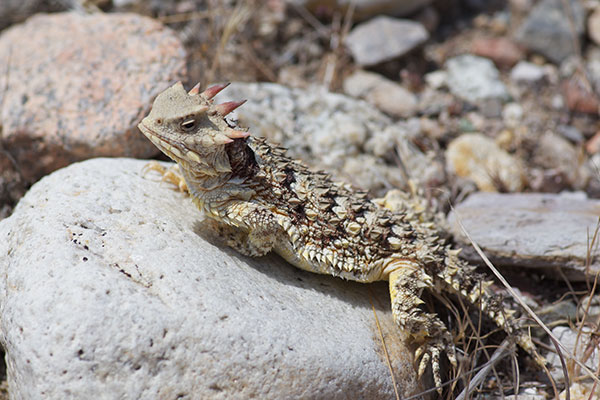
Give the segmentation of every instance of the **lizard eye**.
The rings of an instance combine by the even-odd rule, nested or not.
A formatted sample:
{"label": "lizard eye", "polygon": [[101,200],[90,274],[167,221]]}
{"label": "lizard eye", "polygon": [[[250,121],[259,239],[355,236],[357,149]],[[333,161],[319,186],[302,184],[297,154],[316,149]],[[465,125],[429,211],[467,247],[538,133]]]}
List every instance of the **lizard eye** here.
{"label": "lizard eye", "polygon": [[180,126],[181,126],[182,130],[188,132],[192,130],[196,127],[196,120],[194,119],[189,119],[183,121]]}

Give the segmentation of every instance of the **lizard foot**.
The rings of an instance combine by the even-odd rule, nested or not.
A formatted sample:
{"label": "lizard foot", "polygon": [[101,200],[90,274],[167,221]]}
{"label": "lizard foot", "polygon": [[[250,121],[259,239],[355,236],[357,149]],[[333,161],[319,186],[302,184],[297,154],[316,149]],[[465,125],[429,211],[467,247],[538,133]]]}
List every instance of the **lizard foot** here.
{"label": "lizard foot", "polygon": [[440,371],[440,353],[445,352],[448,359],[453,367],[457,368],[457,363],[455,349],[450,333],[446,329],[442,334],[442,338],[427,341],[415,350],[415,363],[420,359],[418,370],[417,369],[419,378],[423,375],[428,365],[431,365],[434,383],[439,394],[442,395],[442,381]]}
{"label": "lizard foot", "polygon": [[177,187],[180,192],[188,192],[188,188],[184,178],[179,171],[179,166],[180,165],[176,164],[168,168],[166,168],[156,161],[151,161],[143,167],[142,172],[143,175],[147,174],[150,171],[156,171],[162,175],[162,181],[165,181]]}

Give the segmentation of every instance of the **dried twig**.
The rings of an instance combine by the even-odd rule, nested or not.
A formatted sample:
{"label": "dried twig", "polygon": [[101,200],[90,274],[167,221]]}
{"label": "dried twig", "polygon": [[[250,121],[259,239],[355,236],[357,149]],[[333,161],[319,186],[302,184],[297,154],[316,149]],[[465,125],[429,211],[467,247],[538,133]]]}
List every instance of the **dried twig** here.
{"label": "dried twig", "polygon": [[470,394],[468,389],[471,387],[477,387],[489,373],[491,368],[496,364],[504,357],[510,353],[509,348],[510,342],[507,337],[492,355],[490,359],[469,383],[469,384],[456,398],[456,400],[463,400],[467,398],[466,396]]}
{"label": "dried twig", "polygon": [[164,24],[170,24],[183,22],[187,22],[193,20],[207,19],[213,17],[214,13],[210,10],[204,11],[197,11],[181,13],[162,16],[155,18]]}
{"label": "dried twig", "polygon": [[385,357],[390,374],[392,383],[394,390],[396,400],[400,400],[400,396],[397,387],[397,385],[393,369],[387,348],[385,342],[383,334],[372,298],[372,292],[369,286],[369,294],[370,294],[369,298],[377,327]]}

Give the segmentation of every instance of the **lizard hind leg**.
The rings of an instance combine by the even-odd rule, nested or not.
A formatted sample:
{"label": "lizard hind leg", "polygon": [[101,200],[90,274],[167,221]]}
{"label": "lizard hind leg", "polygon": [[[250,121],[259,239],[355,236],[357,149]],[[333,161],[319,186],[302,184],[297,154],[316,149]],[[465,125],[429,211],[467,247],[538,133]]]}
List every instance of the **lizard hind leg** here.
{"label": "lizard hind leg", "polygon": [[537,352],[536,347],[529,336],[520,326],[514,315],[516,312],[503,306],[502,301],[502,296],[493,294],[488,289],[493,282],[484,280],[482,275],[475,272],[475,268],[457,257],[460,250],[448,250],[445,262],[445,268],[439,273],[439,277],[446,283],[448,292],[452,293],[466,300],[474,306],[481,309],[483,313],[493,320],[497,326],[504,330],[508,335],[512,335],[517,344],[529,353],[535,360],[538,364],[542,366],[546,364],[546,360]]}
{"label": "lizard hind leg", "polygon": [[419,296],[424,288],[433,289],[433,278],[427,274],[421,265],[412,261],[404,260],[392,260],[386,268],[389,272],[389,283],[393,317],[395,321],[399,326],[413,341],[419,345],[415,353],[415,363],[420,359],[417,375],[422,376],[427,366],[431,364],[434,382],[440,395],[442,383],[440,371],[440,353],[445,353],[451,364],[456,367],[456,354],[452,336],[443,323],[436,314],[427,313],[421,309],[420,305],[424,303]]}

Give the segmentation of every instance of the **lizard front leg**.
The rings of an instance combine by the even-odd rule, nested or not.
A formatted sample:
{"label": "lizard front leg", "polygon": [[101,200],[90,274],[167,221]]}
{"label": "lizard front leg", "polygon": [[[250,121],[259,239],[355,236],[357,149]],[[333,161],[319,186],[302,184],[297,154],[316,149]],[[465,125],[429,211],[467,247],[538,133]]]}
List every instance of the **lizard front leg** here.
{"label": "lizard front leg", "polygon": [[156,171],[163,176],[161,180],[172,184],[178,188],[180,192],[188,192],[187,184],[179,169],[179,164],[175,164],[168,168],[166,168],[156,161],[151,161],[142,168],[142,174],[145,175],[149,171]]}
{"label": "lizard front leg", "polygon": [[419,297],[424,288],[433,289],[433,279],[425,273],[420,265],[412,261],[397,259],[391,261],[386,268],[389,272],[389,283],[393,317],[402,330],[408,334],[419,346],[415,353],[415,363],[421,358],[418,369],[418,375],[422,376],[428,364],[431,364],[434,382],[440,395],[442,382],[440,372],[440,354],[444,351],[453,366],[457,366],[454,343],[451,336],[446,327],[436,314],[427,313],[419,307],[424,303]]}
{"label": "lizard front leg", "polygon": [[233,202],[223,211],[210,214],[212,220],[211,225],[212,229],[226,242],[226,244],[246,256],[257,257],[265,255],[273,249],[280,229],[272,212],[253,203],[238,201],[240,202]]}

